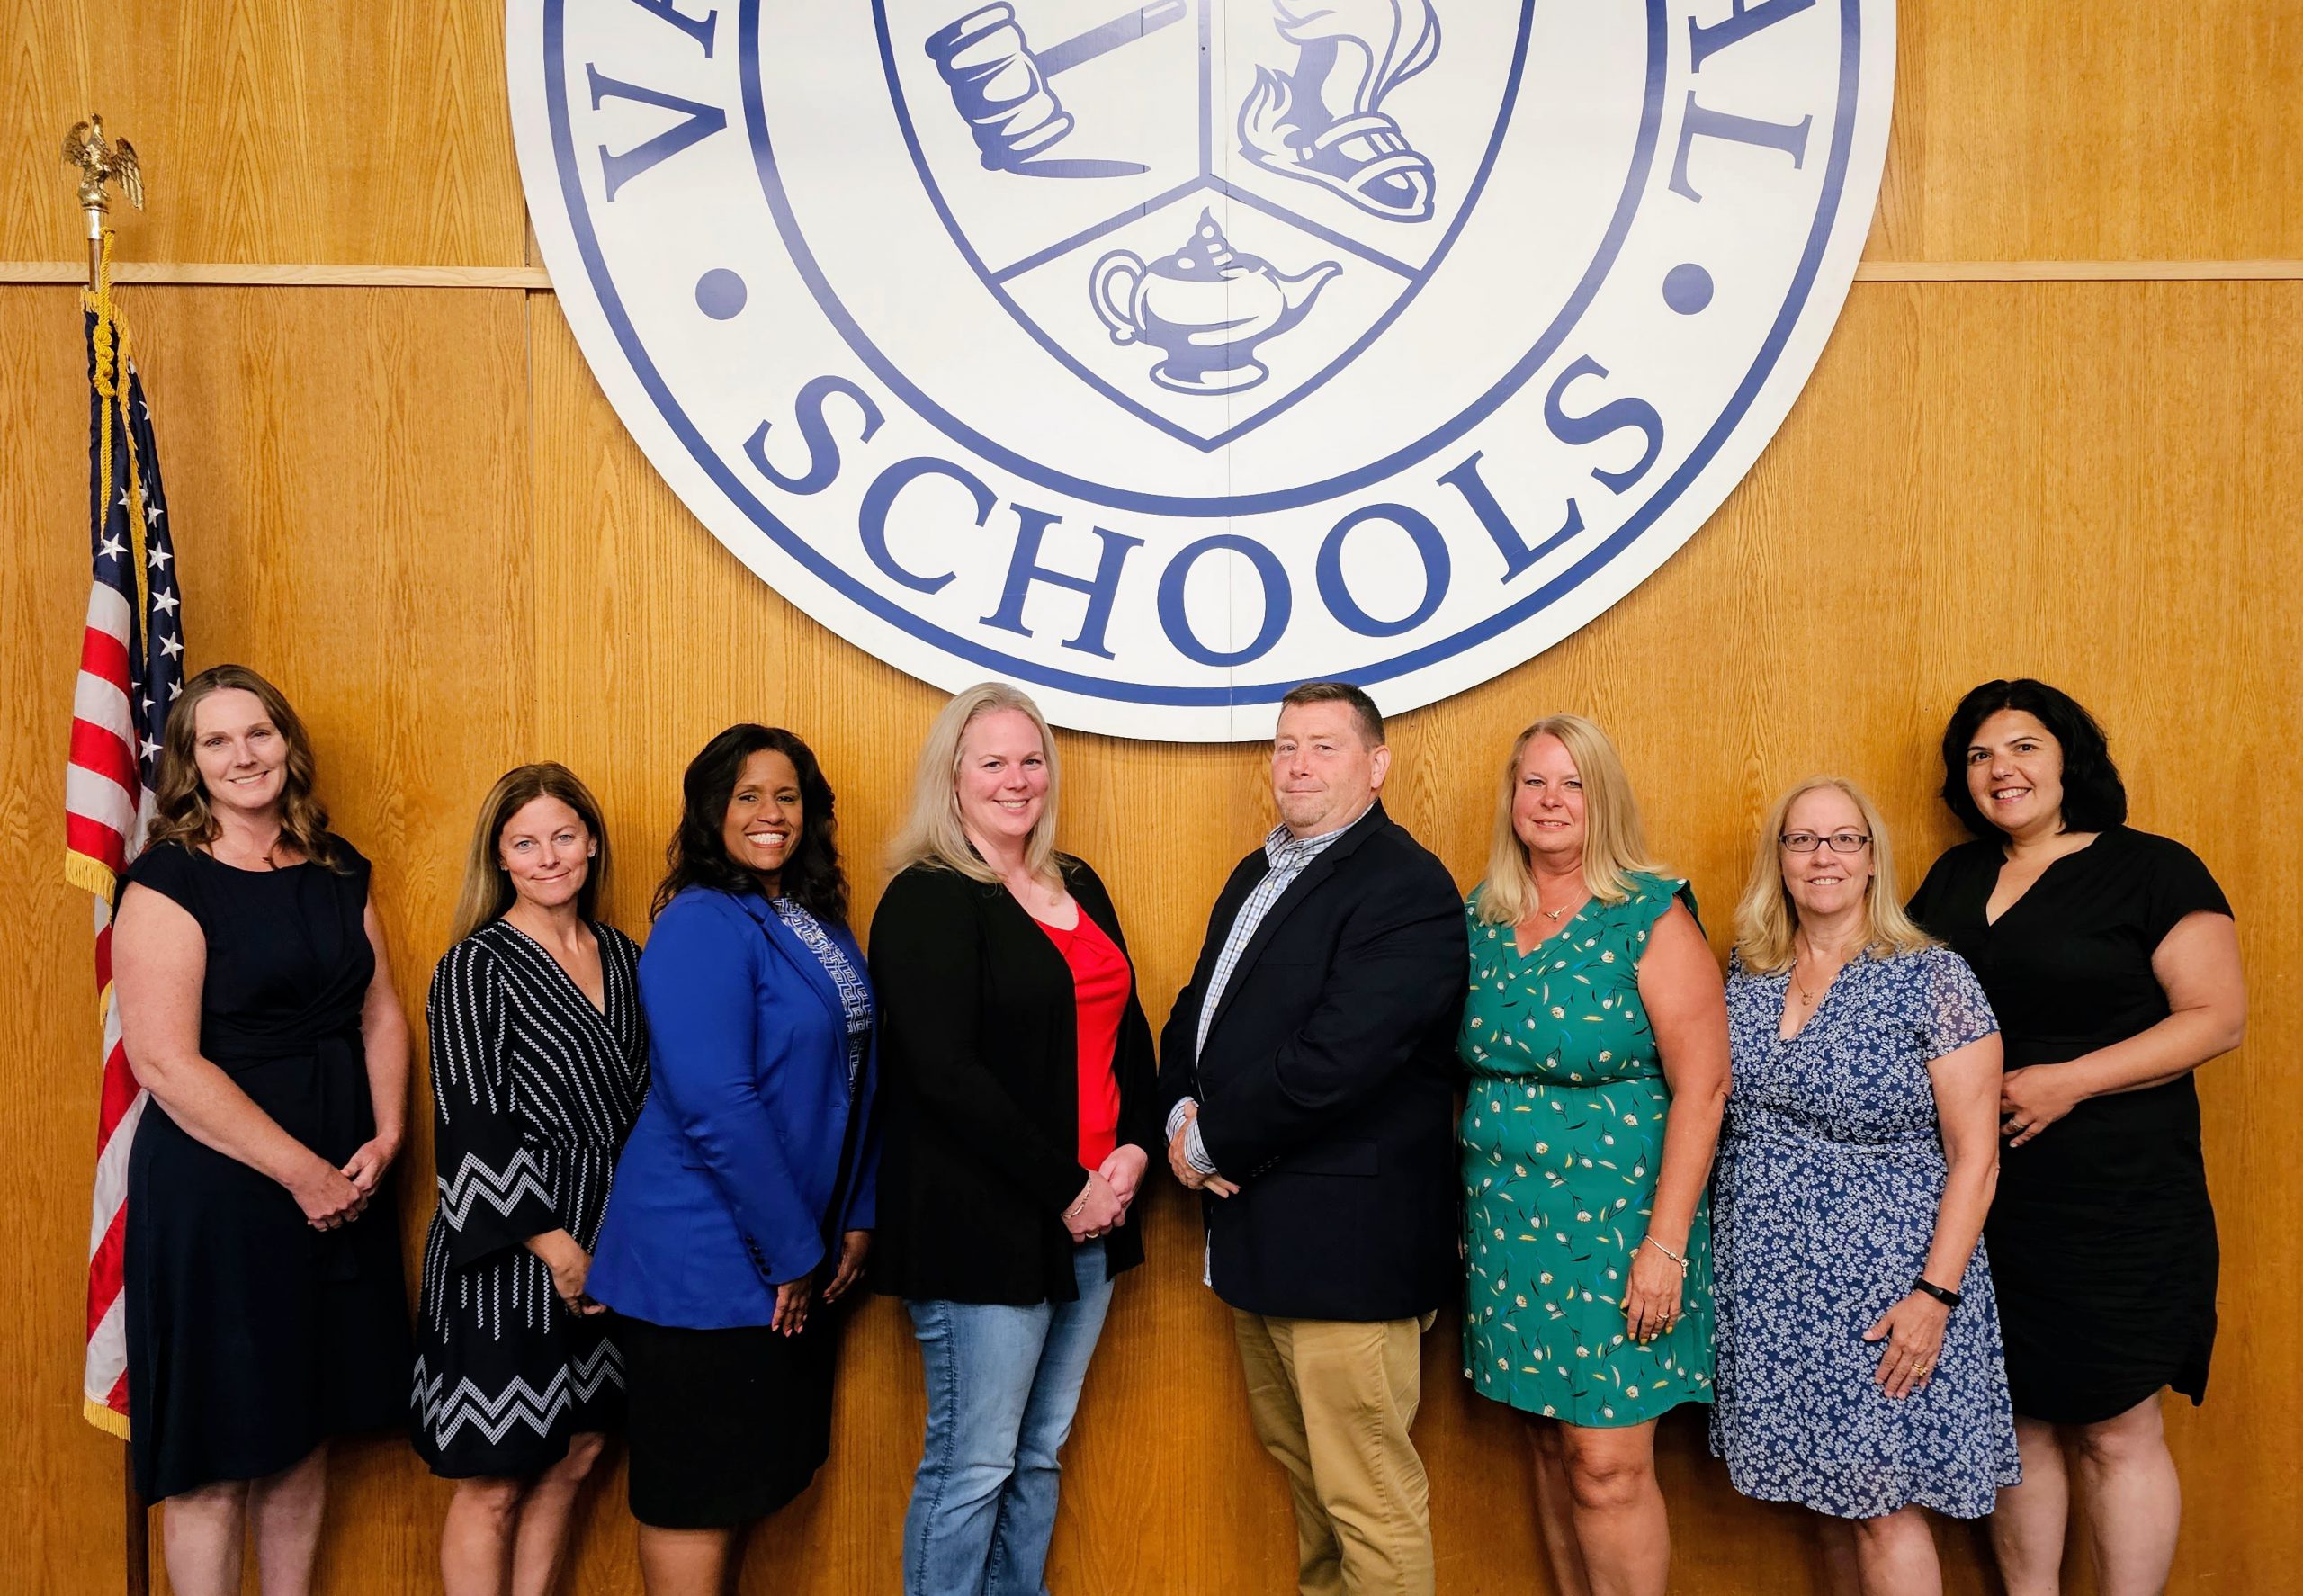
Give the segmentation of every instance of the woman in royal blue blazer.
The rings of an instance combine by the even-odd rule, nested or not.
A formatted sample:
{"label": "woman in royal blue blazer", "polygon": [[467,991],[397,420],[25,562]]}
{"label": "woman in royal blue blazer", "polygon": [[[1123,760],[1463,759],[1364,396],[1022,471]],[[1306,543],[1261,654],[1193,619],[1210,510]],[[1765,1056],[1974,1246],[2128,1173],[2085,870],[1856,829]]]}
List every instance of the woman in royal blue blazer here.
{"label": "woman in royal blue blazer", "polygon": [[874,1008],[865,960],[847,924],[847,887],[837,853],[833,794],[806,744],[786,731],[740,723],[714,737],[685,772],[684,806],[638,975],[654,1062],[649,1097],[619,1163],[587,1288],[617,1314],[629,1395],[629,1493],[650,1596],[721,1591],[742,1529],[803,1491],[829,1452],[832,1331],[811,1307],[838,1299],[859,1278],[870,1241],[876,1180]]}

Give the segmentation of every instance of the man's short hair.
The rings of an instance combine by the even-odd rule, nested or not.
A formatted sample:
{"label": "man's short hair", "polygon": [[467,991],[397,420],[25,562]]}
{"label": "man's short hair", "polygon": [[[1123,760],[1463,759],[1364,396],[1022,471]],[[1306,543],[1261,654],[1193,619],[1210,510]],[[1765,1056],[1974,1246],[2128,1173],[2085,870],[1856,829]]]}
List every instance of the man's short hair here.
{"label": "man's short hair", "polygon": [[1290,707],[1322,703],[1340,702],[1349,705],[1356,713],[1364,740],[1370,748],[1381,746],[1386,741],[1383,715],[1368,695],[1356,685],[1342,680],[1305,683],[1289,691],[1280,701],[1281,713]]}

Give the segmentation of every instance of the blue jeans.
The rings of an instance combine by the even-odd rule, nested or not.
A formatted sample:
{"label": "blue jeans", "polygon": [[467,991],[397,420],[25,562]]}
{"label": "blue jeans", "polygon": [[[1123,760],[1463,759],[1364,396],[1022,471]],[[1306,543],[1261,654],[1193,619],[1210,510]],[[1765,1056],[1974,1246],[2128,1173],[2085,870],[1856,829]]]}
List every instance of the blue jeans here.
{"label": "blue jeans", "polygon": [[922,1356],[927,1395],[926,1439],[903,1528],[905,1596],[1045,1596],[1044,1568],[1056,1517],[1061,1449],[1069,1433],[1088,1367],[1112,1297],[1103,1243],[1096,1240],[1075,1250],[1078,1301],[1019,1306],[907,1299]]}

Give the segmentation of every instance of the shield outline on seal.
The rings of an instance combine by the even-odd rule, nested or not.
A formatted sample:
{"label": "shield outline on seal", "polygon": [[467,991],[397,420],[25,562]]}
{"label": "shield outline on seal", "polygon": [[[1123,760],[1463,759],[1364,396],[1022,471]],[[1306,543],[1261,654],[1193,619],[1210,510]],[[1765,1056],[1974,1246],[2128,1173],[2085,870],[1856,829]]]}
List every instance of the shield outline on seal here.
{"label": "shield outline on seal", "polygon": [[[871,0],[885,88],[913,168],[948,236],[986,292],[1056,362],[1087,386],[1163,435],[1205,453],[1214,453],[1293,408],[1347,369],[1392,326],[1438,273],[1482,197],[1517,107],[1537,0],[1519,0],[1511,59],[1476,168],[1439,238],[1419,268],[1389,257],[1296,210],[1227,179],[1217,168],[1215,148],[1232,135],[1230,110],[1214,100],[1209,42],[1217,7],[1236,0],[1188,0],[1198,37],[1198,171],[1189,179],[1003,266],[990,265],[962,227],[928,157],[896,61],[900,42],[890,22],[888,0]],[[1035,267],[1086,247],[1125,225],[1156,213],[1181,210],[1207,194],[1259,211],[1320,242],[1399,274],[1406,282],[1380,316],[1338,354],[1274,401],[1214,432],[1195,431],[1143,403],[1082,363],[1017,302],[1005,284]],[[1660,72],[1647,74],[1651,91],[1660,83]],[[1635,163],[1629,184],[1635,186],[1642,163]]]}

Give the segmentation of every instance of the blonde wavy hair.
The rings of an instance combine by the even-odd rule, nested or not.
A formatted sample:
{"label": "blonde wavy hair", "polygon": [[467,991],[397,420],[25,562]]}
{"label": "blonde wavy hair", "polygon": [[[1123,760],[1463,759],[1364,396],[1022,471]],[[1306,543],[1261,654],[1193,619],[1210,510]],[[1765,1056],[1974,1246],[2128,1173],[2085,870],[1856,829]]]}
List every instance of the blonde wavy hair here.
{"label": "blonde wavy hair", "polygon": [[1495,807],[1486,879],[1478,908],[1478,919],[1487,924],[1517,925],[1537,911],[1537,892],[1527,849],[1513,829],[1513,810],[1521,760],[1528,747],[1539,737],[1553,736],[1565,747],[1582,783],[1584,800],[1585,838],[1582,868],[1586,891],[1600,903],[1621,903],[1631,896],[1633,874],[1669,874],[1668,868],[1650,856],[1640,813],[1621,759],[1612,742],[1595,722],[1578,714],[1560,713],[1541,718],[1519,733],[1503,765]]}
{"label": "blonde wavy hair", "polygon": [[1031,875],[1053,886],[1061,881],[1061,857],[1056,849],[1060,769],[1055,741],[1043,714],[1029,695],[1002,682],[986,682],[963,690],[951,700],[931,725],[919,758],[908,812],[890,847],[891,868],[897,872],[921,862],[946,868],[980,882],[995,883],[1000,879],[971,846],[962,820],[956,792],[966,728],[984,714],[1013,710],[1027,715],[1038,732],[1048,776],[1041,813],[1026,843],[1026,863]]}
{"label": "blonde wavy hair", "polygon": [[502,916],[515,902],[517,892],[501,861],[498,845],[506,824],[526,804],[541,797],[554,797],[575,812],[596,847],[575,904],[579,918],[587,923],[597,919],[598,904],[610,890],[611,858],[609,843],[597,802],[583,782],[564,766],[552,761],[519,766],[499,778],[483,801],[468,850],[463,878],[452,924],[451,939],[457,942]]}
{"label": "blonde wavy hair", "polygon": [[1748,883],[1735,912],[1736,952],[1747,972],[1773,974],[1790,967],[1797,956],[1797,910],[1784,883],[1779,839],[1790,808],[1806,794],[1827,787],[1843,794],[1853,802],[1870,838],[1872,875],[1867,890],[1864,951],[1881,956],[1913,952],[1937,945],[1904,911],[1895,875],[1892,848],[1882,816],[1866,794],[1853,782],[1837,776],[1814,776],[1798,782],[1783,794],[1771,807],[1758,842]]}
{"label": "blonde wavy hair", "polygon": [[331,869],[342,868],[327,830],[328,814],[315,794],[315,761],[310,740],[302,722],[280,690],[254,670],[237,664],[222,664],[202,670],[187,682],[166,714],[156,779],[154,811],[146,833],[146,847],[171,842],[199,849],[215,840],[220,829],[211,809],[196,756],[196,721],[199,704],[220,691],[241,690],[255,695],[287,749],[279,804],[282,826],[280,840],[312,862]]}

